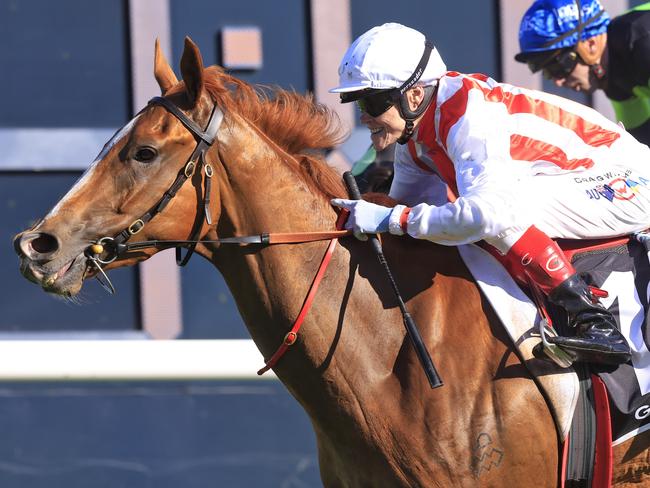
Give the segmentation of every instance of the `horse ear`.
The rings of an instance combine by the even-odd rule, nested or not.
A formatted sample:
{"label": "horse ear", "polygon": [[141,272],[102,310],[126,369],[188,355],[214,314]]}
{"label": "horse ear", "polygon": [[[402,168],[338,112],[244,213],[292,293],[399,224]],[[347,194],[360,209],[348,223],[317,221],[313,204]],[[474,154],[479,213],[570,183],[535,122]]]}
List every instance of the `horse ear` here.
{"label": "horse ear", "polygon": [[203,73],[203,63],[201,55],[197,46],[189,37],[185,37],[184,45],[184,49],[180,63],[182,76],[192,105],[196,105],[202,94],[204,82]]}
{"label": "horse ear", "polygon": [[178,83],[178,80],[162,51],[158,38],[156,38],[155,45],[154,70],[154,75],[159,85],[163,95],[172,87]]}

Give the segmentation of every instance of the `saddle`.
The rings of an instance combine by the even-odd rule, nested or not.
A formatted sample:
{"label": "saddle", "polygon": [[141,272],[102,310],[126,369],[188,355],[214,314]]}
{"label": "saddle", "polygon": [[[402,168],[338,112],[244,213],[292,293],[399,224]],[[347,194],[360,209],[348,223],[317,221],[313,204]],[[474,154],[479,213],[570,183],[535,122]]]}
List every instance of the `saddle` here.
{"label": "saddle", "polygon": [[[608,240],[578,241],[562,240],[558,242],[575,268],[597,292],[602,304],[616,317],[617,324],[632,348],[632,359],[629,363],[614,367],[562,362],[562,357],[556,362],[540,360],[533,355],[533,348],[543,340],[545,312],[559,334],[570,334],[562,323],[563,315],[549,306],[538,307],[527,293],[514,281],[492,253],[476,245],[460,246],[459,252],[485,295],[499,316],[528,368],[547,398],[556,423],[559,437],[564,443],[567,460],[562,479],[589,481],[585,486],[607,486],[594,480],[611,480],[611,448],[650,428],[650,335],[647,330],[648,314],[648,290],[650,283],[650,235],[640,234],[634,236]],[[580,454],[578,461],[570,456],[571,452]],[[592,470],[595,459],[597,470]]]}

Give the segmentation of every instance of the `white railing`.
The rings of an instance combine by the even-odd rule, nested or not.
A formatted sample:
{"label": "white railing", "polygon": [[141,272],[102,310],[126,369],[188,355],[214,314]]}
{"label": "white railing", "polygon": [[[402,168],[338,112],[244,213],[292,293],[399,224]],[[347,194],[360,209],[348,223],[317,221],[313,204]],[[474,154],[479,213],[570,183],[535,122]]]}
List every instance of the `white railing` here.
{"label": "white railing", "polygon": [[0,381],[123,381],[152,380],[277,379],[271,370],[261,377],[255,373],[264,363],[261,355],[252,340],[1,340],[0,345]]}

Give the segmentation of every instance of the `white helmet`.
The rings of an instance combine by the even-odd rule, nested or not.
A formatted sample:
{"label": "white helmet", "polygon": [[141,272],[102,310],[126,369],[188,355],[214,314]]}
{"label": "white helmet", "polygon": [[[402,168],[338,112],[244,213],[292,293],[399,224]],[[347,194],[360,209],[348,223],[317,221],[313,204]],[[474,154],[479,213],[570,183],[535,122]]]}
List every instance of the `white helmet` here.
{"label": "white helmet", "polygon": [[[390,89],[402,87],[415,73],[422,59],[426,40],[423,34],[413,29],[397,23],[387,23],[371,29],[357,38],[344,55],[339,68],[339,85],[329,91],[333,93],[345,93],[368,89]],[[446,73],[447,69],[437,50],[433,47],[427,64],[417,81],[423,85],[435,85],[437,80]]]}

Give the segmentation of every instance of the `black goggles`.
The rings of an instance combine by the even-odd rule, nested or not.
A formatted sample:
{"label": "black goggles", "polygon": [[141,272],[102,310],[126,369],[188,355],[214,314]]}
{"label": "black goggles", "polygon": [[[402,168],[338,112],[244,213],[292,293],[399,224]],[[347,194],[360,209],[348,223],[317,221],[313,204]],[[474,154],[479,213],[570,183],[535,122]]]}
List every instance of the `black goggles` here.
{"label": "black goggles", "polygon": [[[377,117],[383,114],[392,106],[396,103],[395,90],[384,90],[375,92],[354,100],[362,112],[367,114],[372,117]],[[342,95],[342,102],[347,103]]]}
{"label": "black goggles", "polygon": [[537,70],[541,69],[544,76],[548,79],[560,79],[567,78],[574,70],[579,60],[578,54],[574,50],[571,49],[562,51],[556,55],[551,57],[548,61],[541,66],[537,66]]}

